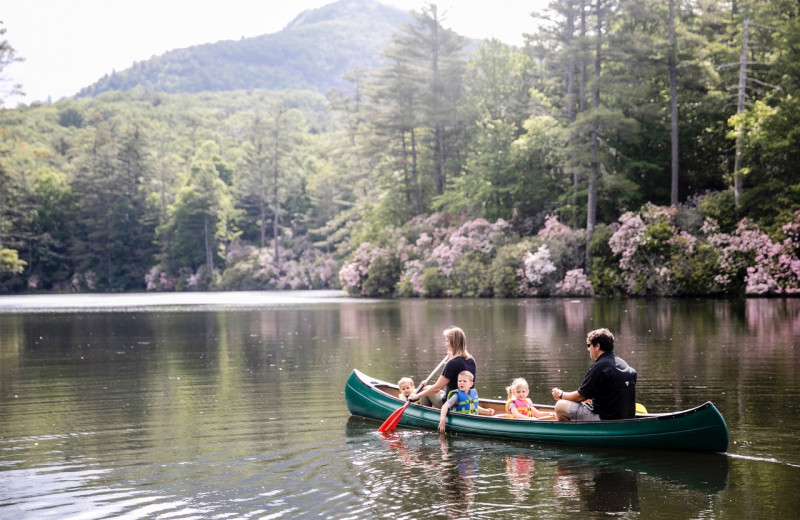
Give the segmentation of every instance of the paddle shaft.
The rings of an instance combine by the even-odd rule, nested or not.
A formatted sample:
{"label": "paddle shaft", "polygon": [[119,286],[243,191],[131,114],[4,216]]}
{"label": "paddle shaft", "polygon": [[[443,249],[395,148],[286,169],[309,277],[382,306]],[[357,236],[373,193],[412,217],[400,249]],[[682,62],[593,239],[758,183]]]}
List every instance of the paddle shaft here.
{"label": "paddle shaft", "polygon": [[448,361],[450,355],[446,355],[443,359],[434,369],[428,376],[419,386],[415,392],[416,393],[418,393],[423,387],[425,382],[430,380],[441,367]]}
{"label": "paddle shaft", "polygon": [[[378,431],[381,432],[394,429],[399,422],[405,410],[411,402],[407,399],[403,406],[391,414],[384,422],[381,426]],[[417,390],[418,393],[421,390],[424,382],[433,377],[436,372],[445,364],[449,356],[445,356],[445,357],[430,374],[420,385]]]}

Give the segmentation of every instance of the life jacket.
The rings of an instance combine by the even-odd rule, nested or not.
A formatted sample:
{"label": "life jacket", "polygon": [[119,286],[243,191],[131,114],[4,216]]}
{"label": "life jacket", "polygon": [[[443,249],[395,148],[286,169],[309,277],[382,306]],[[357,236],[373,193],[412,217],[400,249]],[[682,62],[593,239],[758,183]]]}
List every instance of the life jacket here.
{"label": "life jacket", "polygon": [[506,403],[506,412],[508,417],[513,417],[515,416],[511,413],[510,406],[512,402],[514,403],[518,412],[522,415],[530,418],[533,414],[533,410],[529,406],[527,400],[509,399]]}
{"label": "life jacket", "polygon": [[462,391],[457,389],[452,390],[448,393],[446,401],[450,399],[456,393],[458,397],[458,403],[450,409],[455,412],[469,414],[477,414],[478,402],[478,396],[477,391],[473,388],[471,388],[468,393]]}

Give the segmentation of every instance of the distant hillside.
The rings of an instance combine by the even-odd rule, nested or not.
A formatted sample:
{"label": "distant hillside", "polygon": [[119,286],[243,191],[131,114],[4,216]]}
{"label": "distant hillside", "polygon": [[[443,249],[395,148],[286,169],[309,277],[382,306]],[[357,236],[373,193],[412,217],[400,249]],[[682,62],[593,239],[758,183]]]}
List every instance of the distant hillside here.
{"label": "distant hillside", "polygon": [[380,55],[392,34],[411,18],[409,13],[373,0],[340,0],[320,8],[303,12],[282,31],[237,41],[223,41],[174,50],[146,61],[136,62],[131,68],[105,76],[92,85],[81,90],[77,96],[92,96],[108,91],[126,91],[137,87],[170,93],[237,90],[242,89],[306,89],[322,92],[345,85],[342,75],[358,66],[372,71],[382,63]]}

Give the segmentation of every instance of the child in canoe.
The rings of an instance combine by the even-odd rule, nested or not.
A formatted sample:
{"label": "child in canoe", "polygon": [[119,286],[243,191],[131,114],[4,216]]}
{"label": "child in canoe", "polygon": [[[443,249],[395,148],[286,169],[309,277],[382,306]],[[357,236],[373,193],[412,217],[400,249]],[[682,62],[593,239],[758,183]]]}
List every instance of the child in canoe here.
{"label": "child in canoe", "polygon": [[554,420],[556,417],[554,412],[547,412],[539,411],[528,397],[529,391],[529,387],[527,381],[523,378],[517,378],[506,388],[508,395],[508,400],[506,403],[506,411],[509,418],[529,419]]}
{"label": "child in canoe", "polygon": [[399,393],[399,398],[407,400],[408,396],[415,392],[415,388],[414,381],[409,377],[403,377],[398,381]]}
{"label": "child in canoe", "polygon": [[494,409],[483,408],[479,404],[479,400],[477,392],[473,387],[474,383],[474,376],[470,371],[466,370],[459,373],[457,379],[457,390],[453,390],[449,392],[446,402],[442,405],[440,418],[439,429],[440,432],[445,432],[445,423],[448,412],[452,409],[456,413],[488,415],[494,415]]}

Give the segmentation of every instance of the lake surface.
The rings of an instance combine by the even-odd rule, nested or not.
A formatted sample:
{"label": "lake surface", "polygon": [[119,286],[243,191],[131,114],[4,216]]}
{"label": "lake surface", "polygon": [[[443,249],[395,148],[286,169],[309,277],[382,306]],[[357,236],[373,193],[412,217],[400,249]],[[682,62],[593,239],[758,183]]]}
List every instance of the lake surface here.
{"label": "lake surface", "polygon": [[[696,300],[356,300],[331,292],[36,296],[0,297],[0,519],[198,518],[572,518],[797,518],[800,510],[800,299]],[[712,400],[728,422],[731,440],[727,455],[578,448],[507,442],[402,429],[385,436],[377,433],[379,423],[349,416],[343,397],[344,383],[354,367],[380,379],[395,381],[404,375],[423,379],[445,354],[441,331],[452,324],[463,328],[479,366],[476,388],[483,397],[501,397],[513,376],[527,377],[534,402],[551,403],[548,388],[576,389],[591,362],[584,344],[587,330],[608,326],[617,336],[616,352],[639,371],[637,400],[653,412],[668,412]]]}

